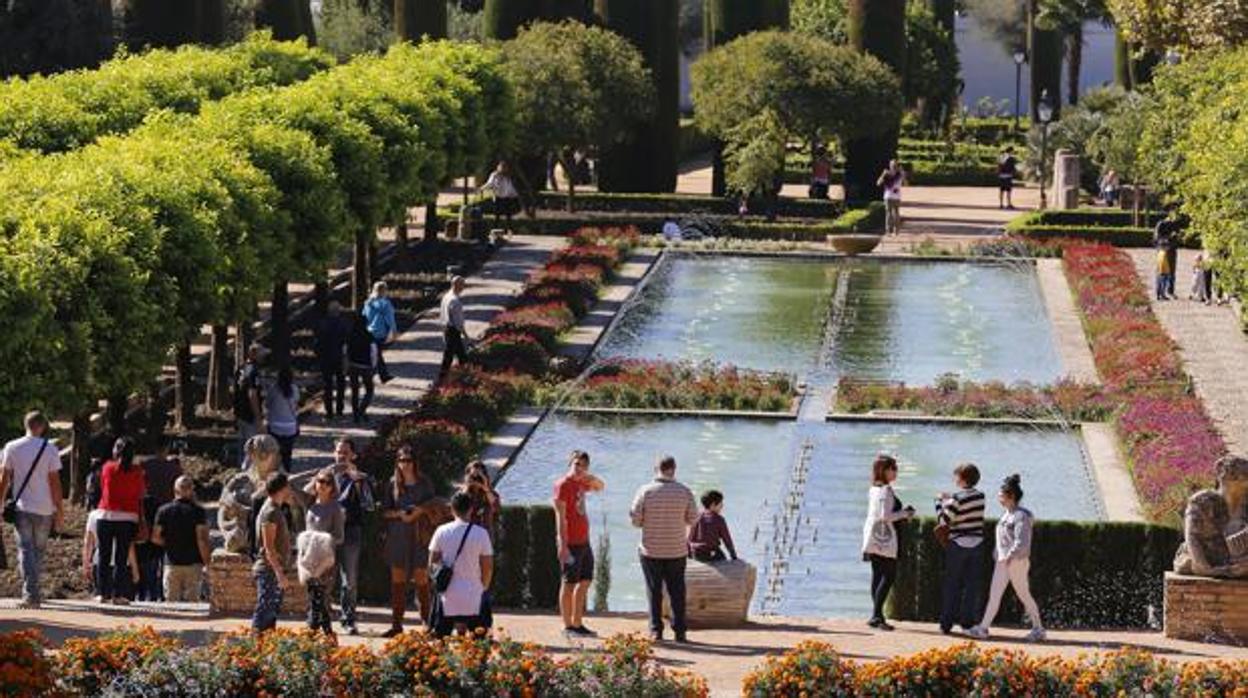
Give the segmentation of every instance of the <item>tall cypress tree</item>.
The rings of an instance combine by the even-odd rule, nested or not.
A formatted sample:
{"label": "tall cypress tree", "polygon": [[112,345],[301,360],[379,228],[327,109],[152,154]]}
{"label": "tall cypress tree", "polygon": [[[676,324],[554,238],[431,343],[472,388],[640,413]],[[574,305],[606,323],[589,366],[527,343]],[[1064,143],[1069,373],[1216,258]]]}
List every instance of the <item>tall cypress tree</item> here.
{"label": "tall cypress tree", "polygon": [[[255,22],[257,27],[270,29],[274,38],[278,40],[294,40],[304,36],[310,44],[315,44],[315,33],[311,21],[310,9],[308,0],[259,0],[255,10]],[[145,0],[149,2],[158,2],[162,4],[171,4],[164,0]]]}
{"label": "tall cypress tree", "polygon": [[541,16],[542,0],[486,0],[483,11],[483,32],[486,38],[503,40],[514,39],[520,28],[530,23]]}
{"label": "tall cypress tree", "polygon": [[602,155],[599,166],[599,186],[605,191],[654,192],[670,192],[675,190],[677,178],[679,134],[679,43],[678,38],[679,0],[597,0],[596,6],[598,17],[607,27],[628,39],[642,54],[656,90],[657,102],[653,115],[647,122],[637,124],[628,140]]}
{"label": "tall cypress tree", "polygon": [[393,14],[396,37],[401,41],[418,42],[424,35],[434,39],[446,38],[448,30],[448,13],[446,0],[394,0]]}
{"label": "tall cypress tree", "polygon": [[1047,91],[1053,110],[1054,121],[1059,117],[1061,103],[1062,61],[1064,50],[1063,38],[1060,31],[1037,19],[1037,0],[1029,0],[1028,9],[1028,51],[1030,58],[1030,79],[1029,96],[1033,123],[1039,123],[1038,110],[1041,95]]}
{"label": "tall cypress tree", "polygon": [[[858,51],[874,56],[890,67],[899,76],[904,74],[906,49],[905,40],[905,16],[906,0],[850,0],[848,7],[848,26],[850,45]],[[878,199],[881,192],[876,180],[891,158],[896,155],[900,124],[884,136],[849,141],[844,144],[846,160],[844,182],[846,200],[856,202]]]}
{"label": "tall cypress tree", "polygon": [[[789,29],[789,0],[705,0],[703,22],[704,48],[708,51],[752,32],[770,29]],[[712,171],[712,196],[722,196],[726,195],[726,185],[722,143],[716,143],[713,154]]]}

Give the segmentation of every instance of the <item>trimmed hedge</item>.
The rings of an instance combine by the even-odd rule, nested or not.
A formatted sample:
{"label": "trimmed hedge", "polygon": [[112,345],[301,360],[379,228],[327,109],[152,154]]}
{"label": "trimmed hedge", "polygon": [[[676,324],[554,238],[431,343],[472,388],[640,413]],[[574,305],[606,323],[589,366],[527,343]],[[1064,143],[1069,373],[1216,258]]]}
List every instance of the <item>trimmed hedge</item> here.
{"label": "trimmed hedge", "polygon": [[[738,201],[729,198],[692,194],[610,193],[587,193],[575,195],[577,212],[700,214],[737,215]],[[775,206],[777,215],[808,218],[829,218],[842,214],[845,210],[845,205],[842,201],[783,198],[777,200]],[[538,209],[563,210],[566,205],[566,195],[558,192],[541,192],[536,198]]]}
{"label": "trimmed hedge", "polygon": [[[1031,591],[1036,598],[1047,627],[1149,628],[1149,607],[1159,621],[1163,607],[1163,574],[1169,570],[1182,536],[1181,531],[1165,526],[1130,523],[1089,523],[1058,521],[1035,522],[1030,571]],[[944,551],[934,539],[935,519],[924,518],[898,524],[901,542],[897,581],[889,600],[889,616],[904,620],[937,621],[939,614]],[[990,553],[995,543],[995,521],[985,522],[985,554],[982,574],[986,591],[993,564]],[[1020,623],[1023,610],[1012,593],[1008,594],[997,621],[1004,623]]]}
{"label": "trimmed hedge", "polygon": [[1017,226],[1012,223],[1005,228],[1007,233],[1040,240],[1075,239],[1108,244],[1118,247],[1139,248],[1153,247],[1153,230],[1145,228],[1072,226],[1049,225],[1041,226]]}
{"label": "trimmed hedge", "polygon": [[[1011,221],[1010,226],[1030,227],[1035,226],[1051,226],[1120,227],[1127,228],[1134,227],[1132,211],[1109,208],[1079,208],[1066,210],[1056,209],[1030,212]],[[1138,227],[1152,227],[1165,217],[1165,213],[1158,211],[1143,212],[1144,224]]]}

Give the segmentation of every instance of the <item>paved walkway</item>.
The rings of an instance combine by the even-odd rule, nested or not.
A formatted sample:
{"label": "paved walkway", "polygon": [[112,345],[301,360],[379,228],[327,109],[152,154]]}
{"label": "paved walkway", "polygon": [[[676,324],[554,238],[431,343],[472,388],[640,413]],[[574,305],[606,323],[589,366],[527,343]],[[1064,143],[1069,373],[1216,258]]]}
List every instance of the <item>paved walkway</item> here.
{"label": "paved walkway", "polygon": [[[838,620],[829,621],[765,617],[738,629],[691,631],[692,644],[682,647],[667,643],[658,648],[658,657],[667,665],[697,672],[708,679],[714,696],[738,696],[743,677],[769,655],[780,653],[807,639],[830,643],[851,660],[870,662],[965,642],[967,638],[942,636],[934,624],[898,622],[894,633],[871,630],[862,621]],[[148,610],[141,603],[126,609],[102,608],[88,602],[51,602],[38,612],[14,610],[14,600],[0,601],[0,632],[30,628],[39,629],[56,646],[69,637],[96,634],[125,625],[149,625],[193,645],[209,642],[219,634],[248,627],[247,618],[209,618],[204,604],[183,606],[178,611]],[[1002,649],[1022,649],[1039,654],[1073,657],[1086,652],[1109,651],[1129,647],[1147,650],[1178,662],[1219,658],[1248,660],[1248,649],[1171,640],[1154,631],[1051,631],[1049,641],[1040,646],[1023,643],[1024,629],[999,629],[985,646]],[[533,642],[558,655],[601,648],[602,640],[570,641],[563,637],[555,613],[497,613],[496,625],[514,639]],[[368,644],[378,649],[384,642],[380,637],[389,624],[389,609],[361,608],[361,636],[338,638],[345,645]],[[645,633],[646,623],[641,614],[591,614],[587,623],[603,636],[620,633]],[[282,618],[282,627],[300,627],[300,619]]]}
{"label": "paved walkway", "polygon": [[[344,434],[352,436],[360,447],[376,434],[375,428],[386,418],[410,411],[418,399],[430,389],[438,374],[443,346],[442,331],[437,319],[437,308],[427,311],[393,343],[386,348],[385,359],[395,379],[384,385],[377,383],[374,401],[369,411],[370,421],[365,425],[354,425],[348,415],[328,422],[320,408],[301,425],[301,435],[294,453],[297,471],[309,470],[332,463],[332,439]],[[563,238],[542,236],[514,236],[475,275],[469,278],[463,295],[467,332],[472,337],[479,336],[491,320],[523,286],[530,273],[546,262],[552,250],[563,244]]]}
{"label": "paved walkway", "polygon": [[[1186,300],[1191,284],[1192,267],[1197,251],[1184,249],[1179,252],[1178,274],[1176,288],[1181,300],[1160,302],[1152,299],[1152,308],[1166,330],[1179,345],[1186,369],[1193,379],[1197,391],[1232,452],[1244,452],[1248,447],[1248,338],[1241,329],[1232,306],[1207,306],[1199,302]],[[1156,258],[1153,249],[1132,249],[1131,254],[1139,275],[1152,298]]]}

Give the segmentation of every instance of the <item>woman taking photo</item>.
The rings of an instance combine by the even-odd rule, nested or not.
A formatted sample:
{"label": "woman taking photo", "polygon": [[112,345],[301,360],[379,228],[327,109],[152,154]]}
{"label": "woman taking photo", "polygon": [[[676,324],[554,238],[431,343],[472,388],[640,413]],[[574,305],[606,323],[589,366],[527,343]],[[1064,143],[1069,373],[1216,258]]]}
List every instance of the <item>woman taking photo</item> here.
{"label": "woman taking photo", "polygon": [[144,470],[135,463],[135,446],[132,440],[122,436],[114,442],[113,459],[104,464],[101,471],[101,500],[97,534],[99,550],[99,601],[105,603],[128,604],[131,573],[128,565],[131,548],[139,532],[142,511],[141,503],[146,490]]}
{"label": "woman taking photo", "polygon": [[391,482],[384,492],[382,505],[383,517],[386,522],[386,556],[391,572],[392,627],[385,633],[385,637],[393,637],[403,631],[402,625],[406,607],[409,582],[415,584],[422,619],[427,623],[431,600],[428,572],[428,544],[433,528],[430,523],[435,493],[432,481],[421,472],[410,447],[404,446],[398,449],[394,474]]}
{"label": "woman taking photo", "polygon": [[904,507],[893,491],[892,484],[897,479],[898,467],[895,458],[881,453],[876,457],[872,467],[872,485],[869,490],[867,516],[864,523],[862,552],[864,561],[869,561],[872,568],[871,592],[873,604],[873,613],[868,626],[882,630],[894,630],[884,617],[884,605],[896,577],[898,549],[898,539],[894,522],[914,517],[914,507]]}
{"label": "woman taking photo", "polygon": [[493,536],[495,522],[501,506],[501,498],[492,486],[485,464],[478,460],[469,463],[465,470],[464,480],[461,490],[470,496],[472,504],[470,512],[470,520],[475,524],[482,527]]}

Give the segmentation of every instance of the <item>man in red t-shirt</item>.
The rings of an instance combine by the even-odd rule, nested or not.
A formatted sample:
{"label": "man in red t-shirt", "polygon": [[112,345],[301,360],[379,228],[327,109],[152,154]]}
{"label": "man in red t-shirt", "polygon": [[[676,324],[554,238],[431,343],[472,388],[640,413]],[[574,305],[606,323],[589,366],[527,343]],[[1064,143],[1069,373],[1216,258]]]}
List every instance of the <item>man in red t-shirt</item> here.
{"label": "man in red t-shirt", "polygon": [[587,637],[596,635],[583,624],[588,591],[593,578],[594,560],[589,534],[589,523],[585,506],[585,493],[604,490],[604,481],[589,473],[590,460],[587,453],[577,450],[572,453],[567,474],[555,482],[553,502],[556,514],[558,555],[562,571],[562,580],[560,596],[560,609],[566,634]]}

